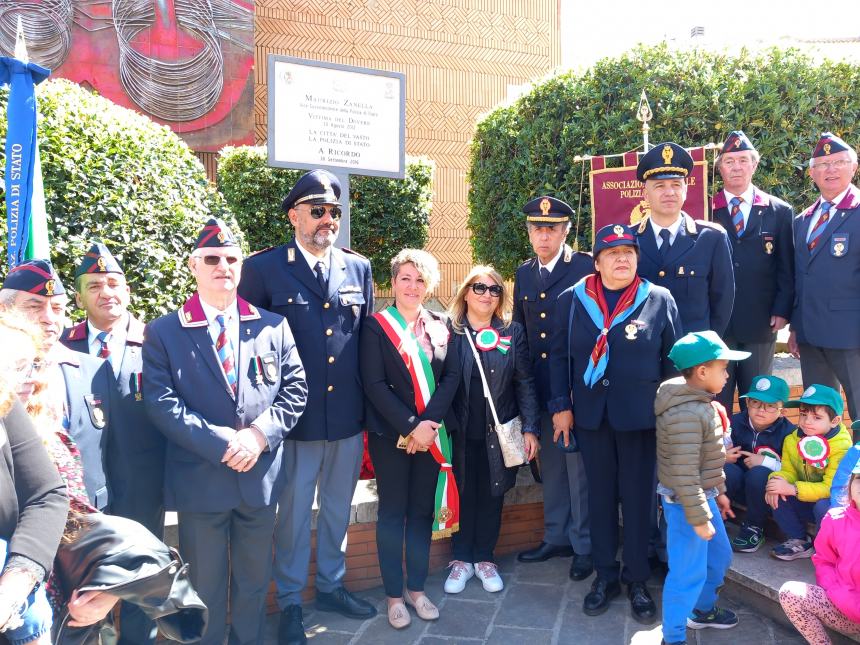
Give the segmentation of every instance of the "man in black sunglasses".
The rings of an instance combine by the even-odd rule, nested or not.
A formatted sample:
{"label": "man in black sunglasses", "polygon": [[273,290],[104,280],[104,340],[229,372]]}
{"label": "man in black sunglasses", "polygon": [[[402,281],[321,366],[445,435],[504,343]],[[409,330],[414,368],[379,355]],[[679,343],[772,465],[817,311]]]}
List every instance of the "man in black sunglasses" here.
{"label": "man in black sunglasses", "polygon": [[552,417],[546,409],[550,393],[549,355],[552,330],[567,323],[555,315],[555,304],[559,294],[593,271],[593,260],[589,253],[575,252],[564,242],[571,228],[572,207],[560,200],[547,195],[530,200],[523,208],[530,242],[536,255],[521,265],[515,274],[513,319],[525,326],[541,410],[540,465],[544,503],[544,535],[541,544],[518,555],[520,562],[541,562],[554,557],[572,557],[569,574],[573,580],[584,580],[593,570],[587,505],[588,501],[587,482],[580,452],[569,451],[574,446],[553,445]]}
{"label": "man in black sunglasses", "polygon": [[351,501],[359,473],[363,449],[362,428],[364,397],[358,374],[358,343],[361,326],[366,316],[373,312],[373,287],[369,260],[350,250],[334,248],[339,229],[341,187],[337,178],[325,170],[315,170],[302,175],[281,205],[295,230],[295,238],[284,245],[260,251],[246,260],[238,292],[249,302],[287,317],[306,371],[309,392],[308,407],[286,441],[284,455],[288,484],[279,502],[279,514],[275,537],[275,579],[280,616],[278,645],[306,643],[301,606],[302,592],[308,580],[311,532],[310,521],[315,489],[319,486],[320,505],[317,526],[316,608],[359,619],[372,618],[377,612],[371,604],[350,594],[342,585],[346,567],[342,547],[349,521]]}

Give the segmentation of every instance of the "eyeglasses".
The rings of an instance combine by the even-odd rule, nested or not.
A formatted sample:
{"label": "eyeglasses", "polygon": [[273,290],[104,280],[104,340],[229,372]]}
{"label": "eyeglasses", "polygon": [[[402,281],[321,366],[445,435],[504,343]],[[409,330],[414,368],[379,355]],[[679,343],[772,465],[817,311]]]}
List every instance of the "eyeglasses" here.
{"label": "eyeglasses", "polygon": [[501,297],[503,290],[501,286],[497,285],[493,285],[489,286],[480,282],[475,282],[470,285],[473,292],[477,295],[484,295],[488,290],[491,296],[497,298]]}
{"label": "eyeglasses", "polygon": [[812,168],[819,169],[828,170],[834,169],[839,170],[843,169],[847,167],[854,162],[849,159],[843,159],[839,160],[830,162],[816,162],[810,165]]}
{"label": "eyeglasses", "polygon": [[36,373],[37,373],[43,368],[43,362],[38,360],[20,365],[16,370],[19,383],[24,383],[32,379]]}
{"label": "eyeglasses", "polygon": [[778,412],[782,407],[778,404],[772,403],[768,403],[755,399],[751,398],[747,400],[747,405],[750,409],[757,410],[763,410],[767,412]]}
{"label": "eyeglasses", "polygon": [[340,219],[342,212],[341,208],[336,206],[331,207],[321,206],[310,207],[310,214],[313,219],[321,219],[326,213],[328,211],[332,219],[336,220]]}
{"label": "eyeglasses", "polygon": [[231,256],[209,255],[203,255],[202,258],[204,263],[208,266],[218,266],[221,262],[222,259],[226,261],[228,265],[232,265],[238,262],[241,259],[237,256]]}
{"label": "eyeglasses", "polygon": [[737,159],[733,159],[729,158],[721,159],[720,164],[722,166],[729,168],[736,166],[749,166],[753,164],[752,160],[746,157],[742,157]]}

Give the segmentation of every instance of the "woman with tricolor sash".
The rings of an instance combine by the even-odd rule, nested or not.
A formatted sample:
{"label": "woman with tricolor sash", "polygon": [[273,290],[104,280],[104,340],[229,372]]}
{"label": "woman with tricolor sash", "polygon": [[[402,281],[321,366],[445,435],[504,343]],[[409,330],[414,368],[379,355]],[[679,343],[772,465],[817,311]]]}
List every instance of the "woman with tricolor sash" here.
{"label": "woman with tricolor sash", "polygon": [[[503,582],[498,573],[493,554],[499,535],[505,492],[514,486],[518,467],[506,468],[491,412],[484,393],[483,381],[475,360],[477,353],[500,423],[505,424],[520,415],[528,460],[532,460],[538,449],[540,414],[524,326],[511,320],[512,304],[502,277],[491,266],[475,266],[460,286],[450,308],[452,331],[462,367],[459,388],[454,404],[459,431],[455,437],[454,469],[461,495],[460,531],[453,536],[453,562],[444,588],[447,593],[461,593],[470,577],[477,576],[487,592],[497,592],[503,590]],[[468,335],[475,347],[473,352]]]}
{"label": "woman with tricolor sash", "polygon": [[[460,380],[460,367],[455,345],[450,343],[446,317],[422,306],[439,281],[438,263],[432,255],[421,250],[404,249],[391,260],[391,280],[394,304],[369,317],[363,326],[360,342],[360,368],[366,399],[366,425],[368,432],[368,449],[375,470],[378,496],[377,544],[379,564],[388,601],[388,622],[396,629],[406,628],[412,622],[406,605],[412,606],[421,619],[436,620],[440,612],[423,592],[428,571],[431,538],[447,537],[459,529],[459,497],[452,467],[452,424],[451,405]],[[406,588],[403,573],[404,532],[405,538]]]}
{"label": "woman with tricolor sash", "polygon": [[[608,225],[595,234],[594,256],[595,272],[558,296],[556,318],[568,322],[555,331],[550,354],[551,396],[547,406],[552,414],[555,439],[562,437],[565,446],[574,440],[582,451],[588,482],[592,548],[596,577],[584,601],[583,612],[594,617],[606,611],[611,600],[620,594],[620,581],[625,582],[634,618],[643,623],[654,622],[657,611],[646,585],[651,571],[648,561],[648,542],[652,501],[655,492],[656,438],[654,404],[658,385],[676,372],[667,354],[682,332],[676,304],[669,291],[637,276],[639,250],[636,237],[623,225]],[[618,505],[620,501],[623,515],[623,571],[616,559],[619,541]]]}

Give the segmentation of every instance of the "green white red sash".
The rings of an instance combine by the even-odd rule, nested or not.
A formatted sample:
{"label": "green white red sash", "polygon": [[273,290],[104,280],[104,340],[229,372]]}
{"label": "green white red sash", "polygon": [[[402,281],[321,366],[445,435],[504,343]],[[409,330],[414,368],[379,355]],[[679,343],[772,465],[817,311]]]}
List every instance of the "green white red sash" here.
{"label": "green white red sash", "polygon": [[[415,397],[414,401],[418,415],[422,415],[436,388],[436,383],[430,361],[419,345],[414,335],[408,328],[406,322],[395,307],[391,306],[373,315],[403,360],[412,380]],[[430,453],[440,466],[440,470],[436,486],[434,518],[432,537],[438,539],[449,536],[459,530],[459,495],[452,469],[452,447],[450,438],[443,421],[438,429],[435,442],[430,448]]]}

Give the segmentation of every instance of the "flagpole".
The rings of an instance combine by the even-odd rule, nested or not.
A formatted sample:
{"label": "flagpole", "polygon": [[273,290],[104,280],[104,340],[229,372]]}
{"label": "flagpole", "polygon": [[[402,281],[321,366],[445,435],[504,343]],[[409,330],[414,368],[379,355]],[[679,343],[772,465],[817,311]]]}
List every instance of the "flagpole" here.
{"label": "flagpole", "polygon": [[643,88],[636,114],[636,118],[642,123],[643,145],[643,152],[647,153],[650,149],[649,140],[649,132],[650,128],[648,122],[653,118],[653,114],[644,89]]}

